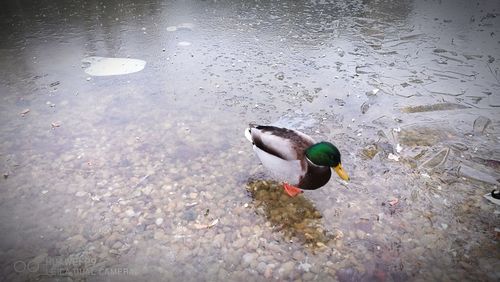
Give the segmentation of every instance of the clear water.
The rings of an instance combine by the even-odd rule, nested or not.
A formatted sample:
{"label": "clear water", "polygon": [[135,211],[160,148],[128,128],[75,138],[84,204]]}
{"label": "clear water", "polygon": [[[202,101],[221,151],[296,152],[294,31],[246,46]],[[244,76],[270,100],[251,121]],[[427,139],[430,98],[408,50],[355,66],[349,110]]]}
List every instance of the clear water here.
{"label": "clear water", "polygon": [[[0,158],[3,177],[0,181],[0,276],[7,281],[123,281],[278,280],[401,281],[496,280],[500,278],[499,207],[482,197],[497,187],[500,176],[500,96],[500,2],[494,1],[229,1],[86,1],[13,1],[0,4]],[[346,185],[336,177],[318,191],[308,191],[296,198],[287,197],[276,182],[271,182],[242,133],[249,122],[295,127],[320,140],[330,140],[341,149],[344,167],[352,178]],[[81,60],[91,56],[140,59],[148,63],[142,71],[125,75],[90,77]]]}

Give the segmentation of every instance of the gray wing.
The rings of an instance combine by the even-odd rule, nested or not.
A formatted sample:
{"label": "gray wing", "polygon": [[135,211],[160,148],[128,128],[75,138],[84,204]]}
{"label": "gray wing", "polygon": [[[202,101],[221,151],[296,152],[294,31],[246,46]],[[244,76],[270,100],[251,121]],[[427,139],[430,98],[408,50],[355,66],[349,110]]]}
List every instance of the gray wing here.
{"label": "gray wing", "polygon": [[305,156],[305,150],[315,143],[312,138],[305,134],[295,130],[270,126],[250,125],[250,135],[255,146],[264,151],[270,154],[285,160],[303,160]]}

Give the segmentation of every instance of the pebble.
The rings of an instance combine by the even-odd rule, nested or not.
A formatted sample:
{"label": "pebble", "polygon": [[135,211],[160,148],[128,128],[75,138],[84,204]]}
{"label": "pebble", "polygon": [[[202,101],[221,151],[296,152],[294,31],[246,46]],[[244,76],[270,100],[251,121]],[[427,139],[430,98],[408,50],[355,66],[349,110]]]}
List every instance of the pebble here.
{"label": "pebble", "polygon": [[360,239],[364,239],[366,235],[366,233],[361,230],[357,229],[359,230],[356,230],[356,237]]}
{"label": "pebble", "polygon": [[156,230],[154,233],[153,238],[156,240],[163,240],[165,237],[165,233],[161,230]]}
{"label": "pebble", "polygon": [[246,239],[245,238],[241,238],[239,239],[233,243],[232,247],[235,249],[239,249],[243,247],[246,243]]}
{"label": "pebble", "polygon": [[214,245],[218,247],[219,248],[223,246],[224,244],[225,237],[225,233],[219,233],[221,234],[217,234],[213,239],[213,241]]}
{"label": "pebble", "polygon": [[125,214],[127,217],[131,217],[135,216],[135,213],[133,209],[131,207],[129,210],[128,208],[125,212]]}
{"label": "pebble", "polygon": [[306,272],[308,273],[304,273],[302,277],[303,280],[308,281],[313,280],[315,275],[316,274],[314,274],[310,272]]}
{"label": "pebble", "polygon": [[294,270],[295,264],[296,263],[292,261],[288,261],[288,262],[283,263],[280,268],[279,267],[278,274],[283,278],[288,277],[290,273]]}
{"label": "pebble", "polygon": [[253,237],[252,240],[251,238],[247,244],[248,249],[250,250],[254,250],[258,249],[260,242],[258,238],[257,237]]}
{"label": "pebble", "polygon": [[264,273],[264,277],[267,279],[270,279],[272,277],[273,273],[273,268],[276,266],[273,264],[269,264],[266,269]]}
{"label": "pebble", "polygon": [[65,155],[64,155],[62,159],[64,162],[68,162],[72,161],[75,157],[75,156],[71,154],[67,154]]}
{"label": "pebble", "polygon": [[247,267],[254,262],[255,262],[258,256],[256,253],[246,253],[242,258],[242,265],[243,267]]}
{"label": "pebble", "polygon": [[227,281],[229,276],[229,274],[225,269],[221,268],[222,269],[219,269],[218,275],[219,281]]}
{"label": "pebble", "polygon": [[123,245],[123,243],[119,241],[116,241],[112,246],[113,249],[120,249]]}
{"label": "pebble", "polygon": [[301,262],[303,263],[300,263],[298,268],[303,271],[305,272],[309,272],[311,270],[312,266],[312,265],[306,262]]}
{"label": "pebble", "polygon": [[292,255],[293,259],[298,260],[296,261],[301,261],[305,259],[305,257],[304,253],[298,250],[297,250],[295,251],[294,251]]}
{"label": "pebble", "polygon": [[241,230],[242,235],[247,236],[251,235],[252,231],[250,227],[246,226],[243,226]]}
{"label": "pebble", "polygon": [[114,245],[114,244],[120,237],[117,233],[113,233],[109,235],[105,242],[108,247],[109,245],[109,247]]}
{"label": "pebble", "polygon": [[162,218],[158,218],[155,220],[155,224],[158,226],[161,226],[164,221],[164,219]]}
{"label": "pebble", "polygon": [[264,274],[267,268],[267,264],[263,262],[259,262],[256,269],[257,269],[257,270],[260,274]]}
{"label": "pebble", "polygon": [[142,194],[143,193],[146,195],[150,195],[153,189],[153,187],[151,186],[147,186],[141,189],[142,190]]}

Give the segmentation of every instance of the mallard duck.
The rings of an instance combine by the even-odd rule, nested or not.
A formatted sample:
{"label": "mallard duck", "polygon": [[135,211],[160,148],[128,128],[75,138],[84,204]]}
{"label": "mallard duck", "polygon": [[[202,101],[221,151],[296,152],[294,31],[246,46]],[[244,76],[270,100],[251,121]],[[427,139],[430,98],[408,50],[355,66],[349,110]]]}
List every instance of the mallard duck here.
{"label": "mallard duck", "polygon": [[256,153],[264,167],[270,171],[276,179],[284,181],[283,186],[286,193],[292,197],[302,193],[301,189],[308,190],[315,190],[325,185],[329,180],[331,176],[331,169],[335,170],[339,177],[345,180],[349,180],[349,176],[342,167],[341,162],[341,155],[336,146],[329,142],[321,142],[317,143],[309,136],[296,130],[271,126],[255,125],[251,124],[245,131],[245,136],[253,145],[253,149]]}

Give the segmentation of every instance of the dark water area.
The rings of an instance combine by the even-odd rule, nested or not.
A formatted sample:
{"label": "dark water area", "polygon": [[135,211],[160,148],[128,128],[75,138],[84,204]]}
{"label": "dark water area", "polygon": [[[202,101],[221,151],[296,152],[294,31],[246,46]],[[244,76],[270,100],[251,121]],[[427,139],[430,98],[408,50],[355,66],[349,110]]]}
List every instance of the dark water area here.
{"label": "dark water area", "polygon": [[[498,281],[500,277],[500,202],[488,196],[500,183],[500,1],[225,1],[2,1],[0,7],[0,193],[0,276],[2,281],[242,281]],[[347,183],[335,177],[323,188],[291,198],[261,165],[242,132],[251,123],[280,125],[300,130],[319,140],[335,142],[342,154],[342,163],[352,179]]]}

